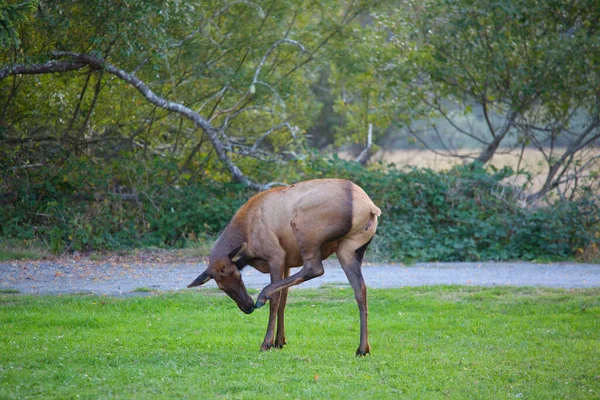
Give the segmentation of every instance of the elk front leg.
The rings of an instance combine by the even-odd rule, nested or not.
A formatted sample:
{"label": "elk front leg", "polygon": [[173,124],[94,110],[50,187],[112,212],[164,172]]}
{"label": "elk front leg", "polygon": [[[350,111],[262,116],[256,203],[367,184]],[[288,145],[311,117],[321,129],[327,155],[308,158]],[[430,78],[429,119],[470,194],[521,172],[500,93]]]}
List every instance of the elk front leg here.
{"label": "elk front leg", "polygon": [[[275,293],[270,299],[270,303],[269,318],[267,330],[265,337],[261,346],[262,351],[270,350],[275,344],[274,340],[275,332],[275,324],[279,314],[281,293]],[[283,262],[279,261],[270,262],[270,272],[271,284],[282,280],[284,276]],[[278,332],[279,330],[279,323],[278,325]],[[282,346],[279,346],[280,349]]]}
{"label": "elk front leg", "polygon": [[270,305],[268,326],[266,334],[262,344],[260,348],[263,351],[269,350],[274,347],[274,338],[275,324],[277,317],[280,301],[281,294],[276,292],[270,299]]}
{"label": "elk front leg", "polygon": [[260,308],[274,295],[280,291],[288,288],[291,286],[297,285],[310,279],[323,275],[324,271],[321,259],[319,254],[316,254],[314,258],[309,260],[305,260],[305,264],[299,272],[277,282],[269,284],[262,290],[257,299],[255,306],[255,308]]}

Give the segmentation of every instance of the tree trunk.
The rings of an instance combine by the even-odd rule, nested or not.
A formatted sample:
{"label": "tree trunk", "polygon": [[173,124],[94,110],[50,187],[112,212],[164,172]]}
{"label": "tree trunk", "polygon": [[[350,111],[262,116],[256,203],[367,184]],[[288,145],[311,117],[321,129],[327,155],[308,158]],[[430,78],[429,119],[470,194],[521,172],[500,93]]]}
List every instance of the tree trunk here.
{"label": "tree trunk", "polygon": [[497,135],[494,139],[480,154],[473,162],[473,164],[478,163],[485,164],[490,161],[499,147],[502,141],[508,132],[508,128],[502,135]]}

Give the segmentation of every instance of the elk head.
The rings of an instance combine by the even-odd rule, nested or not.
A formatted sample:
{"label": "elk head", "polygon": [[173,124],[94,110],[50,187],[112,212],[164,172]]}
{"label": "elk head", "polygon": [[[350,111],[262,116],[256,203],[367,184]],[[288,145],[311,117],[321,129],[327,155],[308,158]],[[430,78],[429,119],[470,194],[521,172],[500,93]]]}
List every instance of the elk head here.
{"label": "elk head", "polygon": [[241,246],[235,249],[226,256],[214,256],[211,254],[208,267],[192,283],[187,286],[189,288],[202,285],[209,281],[210,279],[214,279],[218,287],[228,295],[238,306],[244,313],[249,314],[254,311],[254,302],[248,293],[243,282],[240,271],[236,264],[243,258],[246,247],[245,241]]}

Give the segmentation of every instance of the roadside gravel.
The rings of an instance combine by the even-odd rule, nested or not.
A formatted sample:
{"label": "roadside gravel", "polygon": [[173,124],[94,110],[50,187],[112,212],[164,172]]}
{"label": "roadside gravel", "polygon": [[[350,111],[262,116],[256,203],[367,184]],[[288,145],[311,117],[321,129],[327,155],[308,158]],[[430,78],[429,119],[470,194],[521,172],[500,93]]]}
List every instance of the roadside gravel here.
{"label": "roadside gravel", "polygon": [[[99,261],[82,258],[72,257],[66,259],[31,261],[16,261],[0,262],[0,292],[17,291],[24,294],[57,294],[90,293],[104,295],[127,295],[152,291],[171,291],[184,289],[207,265],[188,258],[179,262],[171,257],[165,260],[159,258],[145,259],[137,257],[111,258]],[[440,285],[463,285],[486,286],[506,285],[517,286],[539,286],[563,288],[577,288],[600,287],[600,264],[553,263],[549,264],[480,262],[476,263],[419,263],[409,266],[392,263],[363,265],[363,275],[369,288],[389,288],[409,286]],[[302,284],[298,288],[314,288],[326,285],[349,286],[343,271],[336,260],[327,260],[325,264],[325,275]],[[243,278],[247,288],[261,289],[269,283],[268,275],[262,274],[250,267],[243,269]],[[205,287],[217,287],[211,280]]]}

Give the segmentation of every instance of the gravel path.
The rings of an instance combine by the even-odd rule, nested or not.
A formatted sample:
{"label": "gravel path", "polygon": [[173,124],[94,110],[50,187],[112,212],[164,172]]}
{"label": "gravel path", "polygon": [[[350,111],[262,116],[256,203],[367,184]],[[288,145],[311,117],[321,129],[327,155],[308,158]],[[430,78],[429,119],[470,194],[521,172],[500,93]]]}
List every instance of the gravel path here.
{"label": "gravel path", "polygon": [[[47,261],[18,261],[0,262],[0,291],[8,292],[13,290],[29,294],[50,294],[89,293],[111,295],[126,295],[147,290],[167,291],[184,289],[207,265],[189,260],[181,263],[161,260],[113,259],[98,261],[71,258]],[[481,262],[483,263],[419,263],[408,267],[401,264],[380,264],[363,266],[363,275],[369,288],[390,288],[394,287],[450,284],[492,286],[496,285],[535,286],[570,288],[600,287],[600,264],[583,264],[561,263],[546,264]],[[302,284],[300,288],[313,288],[325,285],[349,286],[343,271],[335,259],[325,262],[325,275]],[[244,282],[248,288],[262,289],[269,281],[268,275],[262,274],[250,267],[243,269]],[[211,280],[205,287],[217,287]]]}

